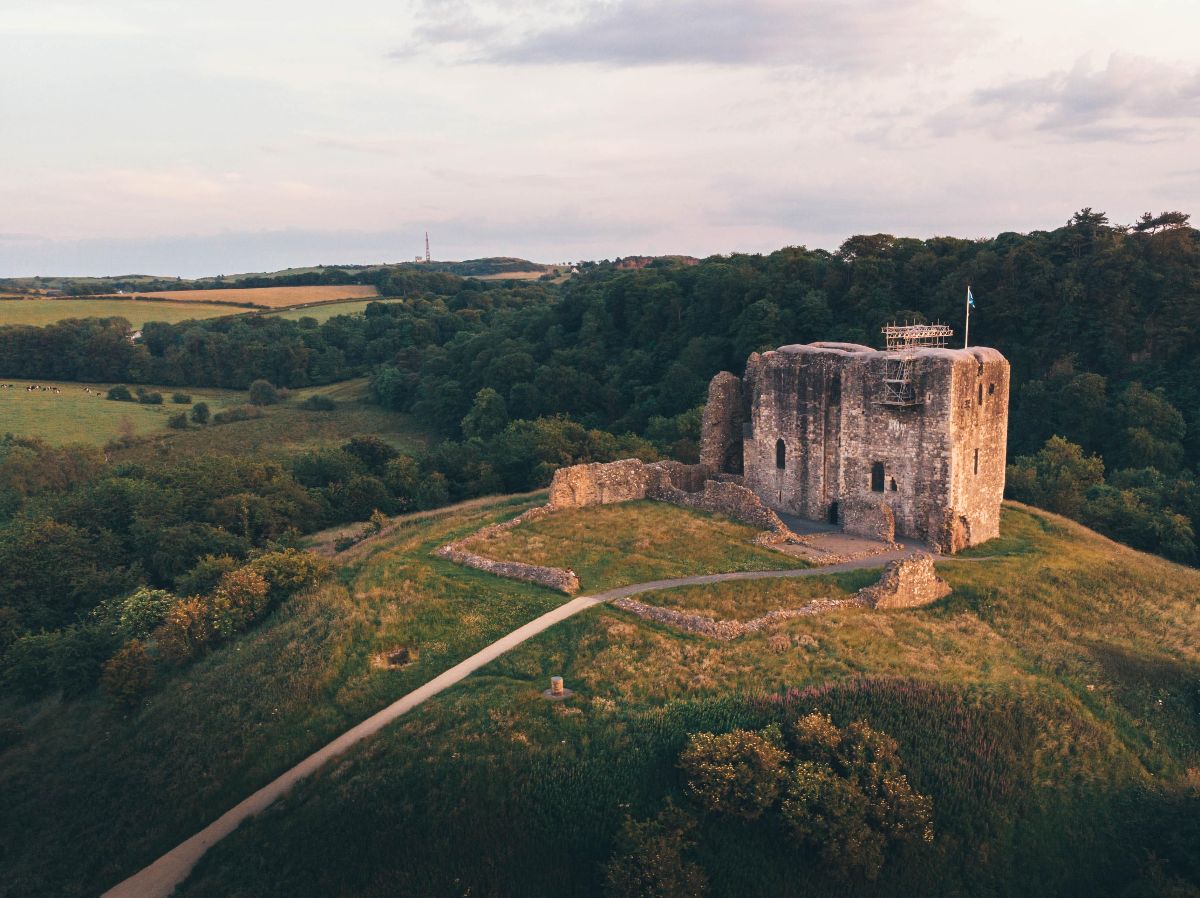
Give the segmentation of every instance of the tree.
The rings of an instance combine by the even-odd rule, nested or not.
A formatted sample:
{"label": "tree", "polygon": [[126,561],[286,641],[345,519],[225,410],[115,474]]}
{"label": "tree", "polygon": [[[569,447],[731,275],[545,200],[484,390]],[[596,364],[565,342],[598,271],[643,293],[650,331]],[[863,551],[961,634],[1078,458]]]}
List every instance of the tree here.
{"label": "tree", "polygon": [[703,732],[691,735],[679,761],[679,765],[687,777],[686,790],[706,811],[725,814],[749,820],[757,818],[774,805],[784,779],[790,755],[782,746],[782,734],[776,726],[759,732],[738,729],[722,734]]}
{"label": "tree", "polygon": [[250,384],[248,393],[250,403],[259,406],[263,406],[277,404],[280,400],[279,392],[275,386],[265,379],[257,379]]}
{"label": "tree", "polygon": [[161,625],[151,634],[162,657],[170,663],[183,664],[205,651],[214,638],[208,605],[199,595],[178,600]]}
{"label": "tree", "polygon": [[111,387],[107,392],[106,399],[114,401],[134,402],[134,398],[128,387],[121,385]]}
{"label": "tree", "polygon": [[170,416],[168,420],[168,427],[179,430],[186,430],[188,427],[188,416],[186,412],[180,412]]}
{"label": "tree", "polygon": [[202,426],[208,424],[210,417],[210,409],[207,403],[203,402],[198,402],[193,405],[190,416],[193,423]]}
{"label": "tree", "polygon": [[261,617],[268,607],[269,586],[262,575],[247,566],[223,575],[207,601],[207,606],[213,633],[224,640],[237,634]]}
{"label": "tree", "polygon": [[489,387],[481,390],[476,394],[471,409],[463,419],[461,425],[464,437],[471,439],[489,440],[501,432],[509,421],[508,411],[504,400],[496,390]]}
{"label": "tree", "polygon": [[1018,457],[1008,469],[1008,493],[1012,498],[1071,517],[1079,517],[1084,505],[1086,492],[1091,487],[1103,483],[1104,465],[1102,460],[1095,456],[1086,457],[1081,447],[1058,436],[1050,438],[1036,455]]}

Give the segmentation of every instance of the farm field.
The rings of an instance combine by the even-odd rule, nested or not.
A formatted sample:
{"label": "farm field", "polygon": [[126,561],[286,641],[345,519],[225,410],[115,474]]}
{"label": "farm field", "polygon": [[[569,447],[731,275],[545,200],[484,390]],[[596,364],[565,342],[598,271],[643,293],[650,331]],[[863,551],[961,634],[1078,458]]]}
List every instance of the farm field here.
{"label": "farm field", "polygon": [[[711,895],[1163,894],[1152,877],[1186,865],[1200,833],[1191,769],[1200,767],[1200,733],[1191,690],[1200,668],[1195,640],[1200,572],[1122,547],[1057,516],[1007,504],[1003,534],[1019,533],[1029,551],[986,560],[938,564],[955,593],[929,608],[888,613],[847,607],[731,642],[715,642],[599,606],[540,634],[359,746],[209,851],[177,894],[197,896],[597,895],[623,818],[651,816],[667,798],[688,805],[675,759],[689,732],[781,724],[816,709],[842,725],[861,718],[897,739],[909,780],[934,801],[935,842],[897,857],[874,881],[846,881],[765,824],[703,822],[694,857],[707,870]],[[25,728],[0,765],[0,843],[6,846],[4,881],[11,894],[92,895],[154,859],[311,750],[503,633],[566,600],[555,593],[465,569],[429,556],[433,547],[533,506],[536,497],[412,519],[344,566],[335,581],[294,599],[262,624],[183,671],[165,673],[144,705],[126,718],[106,712],[99,696],[0,711]],[[642,527],[637,505],[607,521],[609,546]],[[372,658],[399,645],[420,649],[416,663],[383,669]],[[551,674],[562,674],[575,695],[563,705],[540,696]],[[688,515],[664,523],[686,529],[702,544],[727,524],[715,518],[706,534]],[[1151,851],[1163,867],[1144,866]]]}
{"label": "farm field", "polygon": [[94,317],[122,317],[127,319],[135,329],[150,321],[176,323],[181,321],[219,317],[237,313],[242,310],[228,306],[202,302],[190,303],[158,301],[137,301],[128,298],[110,297],[91,299],[64,299],[56,298],[34,299],[8,299],[0,297],[0,326],[17,324],[44,326],[66,319]]}
{"label": "farm field", "polygon": [[191,395],[193,402],[205,401],[214,412],[245,402],[245,393],[237,391],[146,386],[147,391],[163,393],[163,405],[145,405],[135,402],[108,401],[104,396],[111,384],[85,384],[69,382],[37,381],[38,386],[58,387],[59,393],[48,390],[27,391],[30,381],[3,380],[12,387],[0,388],[0,434],[11,433],[17,436],[36,437],[54,445],[73,443],[103,445],[127,432],[136,438],[167,431],[167,420],[173,414],[189,410],[192,406],[174,404],[170,398],[175,391]]}
{"label": "farm field", "polygon": [[314,286],[290,286],[247,288],[209,289],[150,292],[136,295],[147,299],[194,303],[225,303],[276,309],[312,303],[320,303],[348,299],[361,299],[378,296],[376,288],[370,285],[318,285]]}
{"label": "farm field", "polygon": [[320,323],[338,315],[362,314],[371,302],[390,302],[379,298],[371,299],[356,300],[329,303],[308,307],[289,309],[264,313],[291,320],[297,320],[307,317],[314,318]]}

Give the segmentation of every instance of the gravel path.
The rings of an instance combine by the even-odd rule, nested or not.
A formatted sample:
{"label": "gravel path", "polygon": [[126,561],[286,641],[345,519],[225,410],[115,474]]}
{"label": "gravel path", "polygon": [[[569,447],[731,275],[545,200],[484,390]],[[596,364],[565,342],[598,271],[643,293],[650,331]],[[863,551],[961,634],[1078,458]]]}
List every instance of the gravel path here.
{"label": "gravel path", "polygon": [[314,773],[328,761],[342,754],[360,741],[374,734],[406,713],[532,637],[579,612],[614,599],[659,590],[729,581],[803,577],[885,566],[887,562],[907,556],[912,549],[905,548],[839,564],[799,569],[740,572],[693,576],[645,582],[573,599],[511,632],[396,701],[344,733],[235,806],[199,832],[169,851],[147,867],[105,892],[103,898],[165,898],[183,881],[206,850],[238,827],[242,822],[266,809],[287,794],[296,783]]}

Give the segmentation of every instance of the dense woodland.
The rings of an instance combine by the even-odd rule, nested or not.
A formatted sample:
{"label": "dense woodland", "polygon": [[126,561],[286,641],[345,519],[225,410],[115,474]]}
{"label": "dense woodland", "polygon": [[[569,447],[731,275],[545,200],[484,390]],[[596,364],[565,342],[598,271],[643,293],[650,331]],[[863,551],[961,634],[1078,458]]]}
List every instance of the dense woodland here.
{"label": "dense woodland", "polygon": [[[971,341],[999,347],[1013,364],[1010,495],[1072,516],[1137,547],[1195,564],[1200,501],[1200,236],[1178,212],[1148,217],[1128,229],[1085,209],[1058,230],[980,240],[912,240],[877,234],[851,238],[835,253],[791,247],[766,256],[715,257],[693,264],[666,259],[632,270],[610,262],[587,265],[565,285],[488,283],[412,266],[375,269],[372,275],[382,294],[403,299],[323,322],[254,315],[177,324],[148,324],[135,342],[125,319],[68,320],[48,327],[0,327],[0,377],[247,389],[256,379],[295,389],[369,374],[377,403],[412,415],[437,438],[417,457],[401,456],[379,440],[363,439],[278,460],[220,458],[218,435],[209,461],[113,464],[95,450],[52,448],[16,437],[0,441],[0,648],[43,631],[68,634],[83,655],[112,649],[92,646],[95,608],[144,585],[185,595],[213,586],[215,575],[260,552],[287,548],[301,531],[489,493],[543,486],[558,465],[628,456],[694,458],[706,383],[718,369],[740,371],[749,352],[786,343],[827,339],[878,344],[879,327],[892,320],[940,320],[959,325],[968,282],[977,298]],[[58,646],[42,647],[70,677],[94,682],[97,668]]]}

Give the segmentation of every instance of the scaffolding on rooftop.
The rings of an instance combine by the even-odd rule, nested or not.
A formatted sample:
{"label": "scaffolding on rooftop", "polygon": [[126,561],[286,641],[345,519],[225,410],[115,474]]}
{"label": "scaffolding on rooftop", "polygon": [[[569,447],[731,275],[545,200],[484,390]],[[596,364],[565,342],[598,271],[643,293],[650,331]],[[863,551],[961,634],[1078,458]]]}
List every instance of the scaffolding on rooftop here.
{"label": "scaffolding on rooftop", "polygon": [[945,348],[948,340],[953,334],[952,328],[941,323],[929,324],[906,324],[901,325],[891,324],[883,327],[887,351],[896,354],[885,360],[885,366],[881,404],[896,407],[913,407],[923,404],[923,398],[918,393],[915,386],[915,350],[930,348]]}

